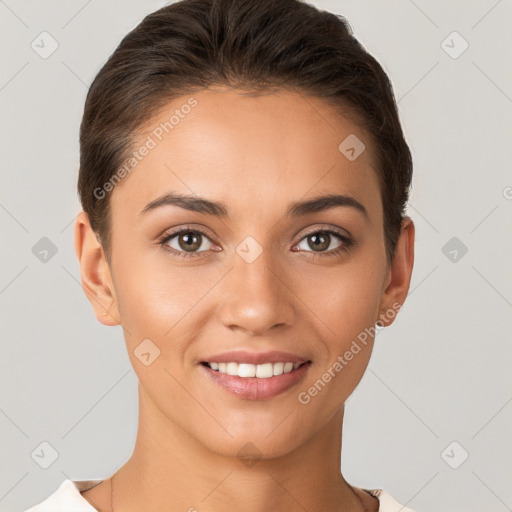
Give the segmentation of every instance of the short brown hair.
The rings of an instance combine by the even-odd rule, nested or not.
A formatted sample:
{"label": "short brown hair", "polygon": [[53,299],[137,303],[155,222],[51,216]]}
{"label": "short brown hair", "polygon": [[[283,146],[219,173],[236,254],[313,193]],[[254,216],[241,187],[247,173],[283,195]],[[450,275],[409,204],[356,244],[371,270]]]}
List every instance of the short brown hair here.
{"label": "short brown hair", "polygon": [[377,169],[383,206],[385,242],[388,261],[392,258],[401,229],[412,178],[412,157],[403,135],[391,83],[380,65],[353,36],[351,27],[344,17],[320,10],[300,0],[182,0],[166,6],[146,16],[138,26],[125,36],[96,76],[88,91],[80,131],[80,164],[77,193],[110,263],[111,247],[111,217],[109,196],[98,198],[96,190],[110,180],[127,159],[138,129],[168,102],[180,96],[216,85],[263,92],[272,89],[295,90],[323,99],[346,112],[353,110],[373,139],[377,155]]}

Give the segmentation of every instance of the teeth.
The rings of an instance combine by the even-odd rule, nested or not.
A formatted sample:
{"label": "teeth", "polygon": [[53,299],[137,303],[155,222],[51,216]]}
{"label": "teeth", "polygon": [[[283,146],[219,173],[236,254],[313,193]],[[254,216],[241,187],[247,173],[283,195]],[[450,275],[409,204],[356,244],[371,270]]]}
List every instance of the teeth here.
{"label": "teeth", "polygon": [[[239,364],[238,367],[237,371],[238,370],[236,374],[241,377],[255,377],[256,375],[257,368],[255,365],[251,364]],[[231,364],[237,365],[237,363],[233,363]]]}
{"label": "teeth", "polygon": [[284,362],[272,363],[265,363],[257,365],[244,363],[239,364],[235,362],[222,363],[210,362],[212,363],[207,363],[210,368],[229,375],[235,375],[241,377],[247,377],[268,378],[290,372],[299,367],[301,363]]}
{"label": "teeth", "polygon": [[238,367],[239,365],[235,362],[230,362],[226,364],[226,373],[229,375],[238,375]]}

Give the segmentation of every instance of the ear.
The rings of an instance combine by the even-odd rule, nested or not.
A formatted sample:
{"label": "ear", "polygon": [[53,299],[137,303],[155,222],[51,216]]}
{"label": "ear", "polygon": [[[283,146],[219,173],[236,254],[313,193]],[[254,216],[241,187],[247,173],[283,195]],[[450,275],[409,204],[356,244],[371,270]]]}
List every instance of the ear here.
{"label": "ear", "polygon": [[415,228],[412,218],[406,217],[402,220],[401,231],[393,257],[387,275],[381,300],[379,317],[377,321],[380,326],[384,327],[392,324],[399,310],[402,306],[407,296],[410,284],[414,261],[414,250]]}
{"label": "ear", "polygon": [[75,220],[74,233],[74,241],[75,251],[79,261],[82,286],[85,293],[93,307],[97,320],[104,325],[112,326],[121,324],[115,292],[110,271],[103,249],[91,227],[87,213],[81,211]]}

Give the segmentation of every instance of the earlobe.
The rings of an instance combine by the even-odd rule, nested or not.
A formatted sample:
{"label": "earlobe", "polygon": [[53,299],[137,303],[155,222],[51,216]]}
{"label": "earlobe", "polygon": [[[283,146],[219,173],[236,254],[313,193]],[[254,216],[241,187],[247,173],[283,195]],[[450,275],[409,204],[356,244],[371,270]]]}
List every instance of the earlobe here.
{"label": "earlobe", "polygon": [[74,233],[74,240],[75,252],[79,261],[82,287],[94,310],[97,319],[101,324],[112,326],[120,324],[120,317],[113,283],[103,249],[90,225],[87,212],[81,211],[75,220]]}
{"label": "earlobe", "polygon": [[399,310],[405,301],[408,293],[414,262],[414,250],[415,228],[412,218],[404,217],[400,234],[386,280],[385,287],[381,301],[379,317],[377,320],[380,326],[388,326],[392,324]]}

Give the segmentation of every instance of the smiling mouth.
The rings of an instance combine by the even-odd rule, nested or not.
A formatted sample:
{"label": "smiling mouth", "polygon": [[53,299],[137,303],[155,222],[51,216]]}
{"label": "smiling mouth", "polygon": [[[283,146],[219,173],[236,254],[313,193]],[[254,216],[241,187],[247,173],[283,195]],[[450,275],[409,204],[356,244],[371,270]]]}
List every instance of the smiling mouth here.
{"label": "smiling mouth", "polygon": [[310,360],[301,363],[283,362],[255,364],[231,362],[211,362],[203,361],[201,364],[220,374],[224,374],[244,378],[249,378],[266,379],[288,373],[292,373],[302,366],[310,364]]}

